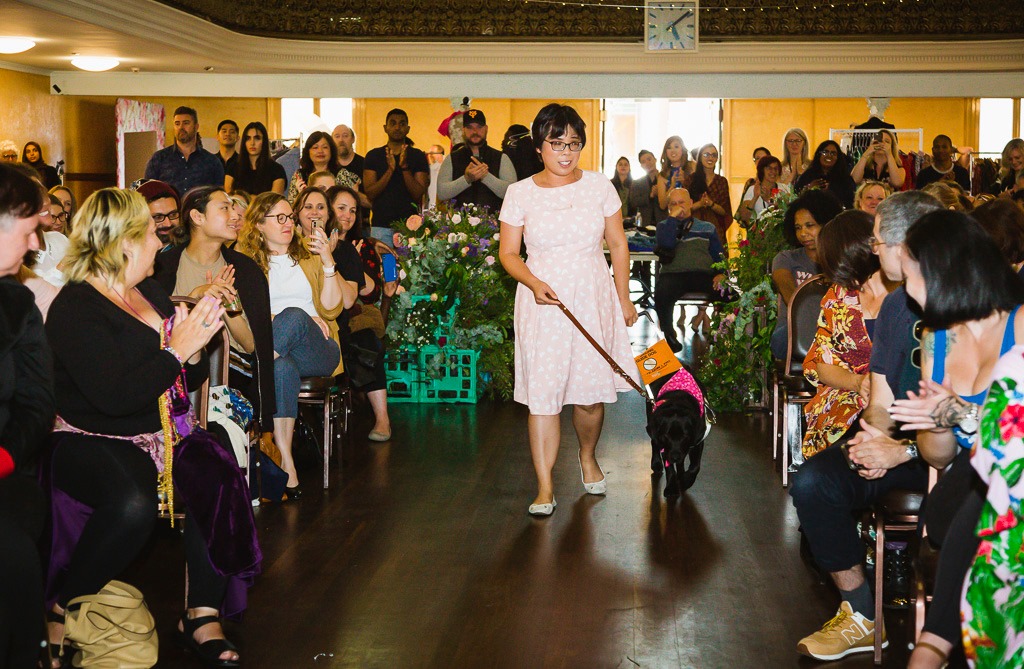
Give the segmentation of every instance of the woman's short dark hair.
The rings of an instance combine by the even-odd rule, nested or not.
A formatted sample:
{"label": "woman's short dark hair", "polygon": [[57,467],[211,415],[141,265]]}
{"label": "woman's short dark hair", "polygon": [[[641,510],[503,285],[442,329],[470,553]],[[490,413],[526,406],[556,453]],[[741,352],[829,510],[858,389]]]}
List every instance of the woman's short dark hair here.
{"label": "woman's short dark hair", "polygon": [[[322,140],[327,142],[329,148],[330,154],[327,168],[332,174],[336,174],[340,169],[336,146],[331,135],[323,131],[313,131],[306,140],[300,158],[300,171],[303,179],[308,180],[310,175],[314,170],[314,166],[310,154],[311,147]],[[264,134],[264,143],[268,141]]]}
{"label": "woman's short dark hair", "polygon": [[946,329],[955,324],[987,317],[997,310],[1007,311],[1024,302],[1024,283],[1004,257],[996,243],[972,217],[958,211],[940,210],[925,215],[909,228],[905,241],[910,257],[918,262],[924,281],[927,298],[923,310],[923,322],[929,328]]}
{"label": "woman's short dark hair", "polygon": [[338,195],[345,193],[352,197],[356,206],[356,213],[353,225],[346,238],[348,241],[366,238],[362,222],[362,211],[359,202],[359,195],[357,191],[349,186],[341,185],[337,185],[330,188],[326,191],[326,197],[330,213],[329,220],[330,228],[325,228],[325,232],[329,234],[336,228],[341,227],[333,208],[333,202]]}
{"label": "woman's short dark hair", "polygon": [[43,187],[23,170],[17,168],[8,163],[0,163],[0,231],[5,231],[10,229],[16,219],[27,218],[40,212],[45,204]]}
{"label": "woman's short dark hair", "polygon": [[820,226],[824,226],[843,211],[842,204],[835,195],[828,191],[814,189],[806,191],[790,203],[783,220],[783,234],[787,242],[795,249],[800,246],[796,236],[795,227],[795,219],[796,213],[802,210],[807,210]]}
{"label": "woman's short dark hair", "polygon": [[871,245],[874,219],[870,214],[857,210],[847,210],[838,215],[822,228],[817,241],[818,252],[817,257],[823,273],[828,280],[848,290],[857,290],[876,272],[880,269],[880,262]]}
{"label": "woman's short dark hair", "polygon": [[189,245],[191,238],[191,232],[193,224],[190,213],[197,211],[204,214],[213,194],[220,192],[225,192],[223,186],[208,185],[195,187],[186,192],[182,200],[180,214],[177,225],[172,229],[171,234],[172,241],[177,245]]}
{"label": "woman's short dark hair", "polygon": [[756,165],[757,181],[763,181],[765,171],[770,165],[774,164],[778,165],[780,173],[782,169],[781,162],[778,158],[769,154],[759,159]]}
{"label": "woman's short dark hair", "polygon": [[531,132],[534,145],[537,151],[541,150],[543,141],[551,137],[557,138],[565,135],[571,128],[579,137],[580,141],[586,144],[586,124],[573,107],[556,103],[550,103],[541,109],[533,121]]}
{"label": "woman's short dark hair", "polygon": [[981,205],[970,213],[994,240],[1002,253],[1011,264],[1024,263],[1024,210],[1012,201],[1005,198],[1000,198]]}

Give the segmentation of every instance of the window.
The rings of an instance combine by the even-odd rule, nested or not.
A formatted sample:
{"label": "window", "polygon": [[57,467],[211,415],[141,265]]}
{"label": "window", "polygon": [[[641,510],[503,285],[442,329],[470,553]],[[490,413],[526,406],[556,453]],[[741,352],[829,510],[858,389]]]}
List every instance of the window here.
{"label": "window", "polygon": [[353,120],[353,102],[352,98],[321,98],[319,108],[319,116],[328,127],[332,129],[339,125],[345,125],[351,127]]}
{"label": "window", "polygon": [[1001,153],[1007,142],[1014,137],[1014,100],[1010,98],[981,98],[979,109],[979,142],[978,151],[982,153]]}
{"label": "window", "polygon": [[621,155],[630,160],[632,177],[637,178],[645,175],[637,157],[640,150],[646,149],[652,152],[659,161],[665,141],[670,136],[679,135],[688,151],[693,151],[708,143],[712,143],[719,147],[721,142],[720,99],[685,98],[681,99],[605,99],[606,114],[602,171],[610,177],[614,175],[615,163]]}
{"label": "window", "polygon": [[283,139],[302,138],[312,130],[310,121],[316,118],[313,112],[314,106],[312,98],[281,98],[281,124]]}

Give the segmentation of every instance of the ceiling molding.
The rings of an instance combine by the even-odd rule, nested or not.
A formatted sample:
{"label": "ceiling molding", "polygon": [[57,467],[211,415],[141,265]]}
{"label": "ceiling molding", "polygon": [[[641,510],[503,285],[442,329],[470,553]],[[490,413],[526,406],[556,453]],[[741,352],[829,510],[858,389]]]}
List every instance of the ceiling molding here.
{"label": "ceiling molding", "polygon": [[10,70],[28,73],[32,74],[47,75],[52,71],[19,63],[2,60],[0,60],[0,69]]}
{"label": "ceiling molding", "polygon": [[575,72],[585,74],[633,73],[676,74],[717,73],[1009,72],[1024,72],[1024,39],[1002,40],[847,42],[751,42],[703,43],[696,54],[646,54],[640,43],[466,42],[396,42],[392,43],[291,40],[243,35],[151,0],[17,0],[22,4],[50,11],[172,49],[193,54],[193,58],[175,65],[174,71],[201,72],[204,67],[214,67],[218,73],[260,72],[265,73],[449,73],[464,76],[470,61],[476,74],[539,74],[557,72]]}

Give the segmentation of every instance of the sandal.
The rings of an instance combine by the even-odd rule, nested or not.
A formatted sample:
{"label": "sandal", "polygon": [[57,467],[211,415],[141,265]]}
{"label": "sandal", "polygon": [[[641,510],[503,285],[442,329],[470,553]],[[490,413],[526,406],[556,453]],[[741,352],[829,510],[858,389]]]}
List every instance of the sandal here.
{"label": "sandal", "polygon": [[[70,642],[64,642],[63,635],[61,642],[50,642],[49,637],[49,631],[47,628],[47,637],[41,654],[40,663],[47,669],[63,669],[71,666],[74,650]],[[51,610],[46,612],[45,618],[47,623],[58,623],[64,626],[66,618],[65,613],[58,613]]]}
{"label": "sandal", "polygon": [[182,630],[176,630],[176,640],[185,650],[190,650],[196,654],[204,666],[214,668],[231,668],[240,667],[240,659],[223,659],[219,656],[227,651],[239,652],[236,646],[226,639],[211,639],[202,643],[197,642],[194,635],[198,629],[208,624],[221,621],[217,616],[205,616],[194,618],[188,618],[187,612],[182,614],[181,619]]}

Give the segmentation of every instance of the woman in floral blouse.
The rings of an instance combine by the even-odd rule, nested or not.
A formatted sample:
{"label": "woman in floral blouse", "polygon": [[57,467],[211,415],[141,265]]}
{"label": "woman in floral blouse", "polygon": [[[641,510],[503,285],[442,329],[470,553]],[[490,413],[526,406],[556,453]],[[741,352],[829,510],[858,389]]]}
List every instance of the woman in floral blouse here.
{"label": "woman in floral blouse", "polygon": [[802,447],[804,457],[808,458],[834,443],[845,434],[867,404],[870,374],[868,369],[875,318],[888,291],[881,274],[878,258],[873,252],[871,242],[873,218],[863,212],[852,210],[841,213],[822,229],[818,239],[819,261],[826,278],[833,283],[822,300],[817,333],[804,361],[804,375],[817,389],[814,398],[804,407],[808,425]]}

